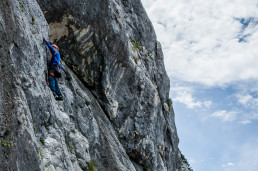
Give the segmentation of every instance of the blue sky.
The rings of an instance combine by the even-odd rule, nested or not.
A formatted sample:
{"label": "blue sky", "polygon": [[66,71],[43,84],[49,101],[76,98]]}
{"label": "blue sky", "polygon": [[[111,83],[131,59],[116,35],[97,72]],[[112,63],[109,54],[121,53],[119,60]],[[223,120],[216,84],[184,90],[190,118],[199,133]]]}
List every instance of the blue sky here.
{"label": "blue sky", "polygon": [[258,0],[236,0],[232,1],[228,0],[182,0],[178,1],[166,0],[141,0],[152,22],[156,32],[158,40],[161,42],[164,54],[166,69],[170,78],[171,83],[170,96],[172,100],[176,116],[176,123],[180,141],[179,147],[188,160],[195,171],[258,171]]}

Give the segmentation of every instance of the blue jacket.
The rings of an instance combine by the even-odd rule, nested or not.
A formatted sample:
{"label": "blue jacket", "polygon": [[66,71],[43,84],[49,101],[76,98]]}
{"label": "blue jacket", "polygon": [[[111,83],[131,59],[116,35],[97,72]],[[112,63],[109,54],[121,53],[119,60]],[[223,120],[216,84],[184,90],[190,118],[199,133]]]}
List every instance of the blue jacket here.
{"label": "blue jacket", "polygon": [[54,49],[48,41],[46,41],[46,45],[47,45],[52,55],[51,62],[50,60],[49,67],[58,65],[59,67],[59,69],[61,69],[60,60],[60,53]]}

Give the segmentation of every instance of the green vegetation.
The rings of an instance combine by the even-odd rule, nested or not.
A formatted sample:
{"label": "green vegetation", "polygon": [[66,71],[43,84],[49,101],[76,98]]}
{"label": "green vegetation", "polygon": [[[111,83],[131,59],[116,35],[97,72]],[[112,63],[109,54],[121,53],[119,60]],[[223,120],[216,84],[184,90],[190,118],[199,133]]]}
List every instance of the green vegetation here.
{"label": "green vegetation", "polygon": [[139,57],[133,56],[135,63],[137,63],[138,65]]}
{"label": "green vegetation", "polygon": [[144,168],[143,171],[150,171],[150,168]]}
{"label": "green vegetation", "polygon": [[40,142],[44,145],[45,145],[45,139],[42,135],[40,138]]}
{"label": "green vegetation", "polygon": [[42,160],[44,158],[42,149],[39,147],[38,148],[41,158]]}
{"label": "green vegetation", "polygon": [[138,42],[135,41],[131,39],[129,39],[133,46],[132,48],[133,52],[137,52],[135,51],[139,50],[137,51],[141,50],[141,47]]}
{"label": "green vegetation", "polygon": [[35,19],[34,15],[33,17],[32,15],[32,24],[35,25],[36,24]]}
{"label": "green vegetation", "polygon": [[193,171],[193,170],[185,157],[182,153],[180,150],[180,152],[182,161],[186,164],[188,169],[191,171]]}
{"label": "green vegetation", "polygon": [[[142,51],[144,51],[142,47],[143,46],[139,46],[141,45],[136,41],[133,40],[129,38],[130,41],[132,45],[132,48],[133,52],[140,51],[144,52]],[[147,57],[151,58],[152,51],[151,51],[147,49],[146,51],[147,51],[144,55],[147,59]]]}
{"label": "green vegetation", "polygon": [[33,122],[33,129],[35,133],[37,130],[36,125],[35,127],[35,122]]}
{"label": "green vegetation", "polygon": [[69,144],[67,142],[66,144],[68,152],[72,153],[71,152],[71,148]]}
{"label": "green vegetation", "polygon": [[2,146],[5,147],[11,147],[11,143],[3,139],[1,141]]}
{"label": "green vegetation", "polygon": [[148,52],[144,54],[145,57],[150,59],[151,60],[152,60],[151,55],[152,52],[149,50],[146,51]]}
{"label": "green vegetation", "polygon": [[96,167],[95,163],[91,160],[89,163],[89,167],[88,171],[96,171]]}
{"label": "green vegetation", "polygon": [[19,6],[22,12],[24,12],[24,7],[22,3],[20,3]]}
{"label": "green vegetation", "polygon": [[[152,51],[149,50],[144,48],[141,46],[140,45],[137,41],[133,40],[130,38],[129,39],[129,40],[132,45],[132,50],[134,53],[138,52],[138,55],[143,56],[149,61],[153,60],[152,57]],[[137,63],[140,58],[133,55],[133,57],[136,63]]]}
{"label": "green vegetation", "polygon": [[169,108],[169,111],[171,109],[172,105],[172,101],[169,97],[169,99],[167,99],[167,104]]}

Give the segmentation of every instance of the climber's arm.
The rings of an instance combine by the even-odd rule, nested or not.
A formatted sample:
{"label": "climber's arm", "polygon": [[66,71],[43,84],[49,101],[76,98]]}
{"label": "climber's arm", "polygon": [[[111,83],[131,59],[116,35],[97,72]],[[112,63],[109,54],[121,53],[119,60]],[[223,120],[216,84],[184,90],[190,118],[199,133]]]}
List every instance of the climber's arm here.
{"label": "climber's arm", "polygon": [[53,55],[57,52],[56,51],[46,39],[44,36],[43,39],[46,43],[46,44],[48,47],[52,55]]}

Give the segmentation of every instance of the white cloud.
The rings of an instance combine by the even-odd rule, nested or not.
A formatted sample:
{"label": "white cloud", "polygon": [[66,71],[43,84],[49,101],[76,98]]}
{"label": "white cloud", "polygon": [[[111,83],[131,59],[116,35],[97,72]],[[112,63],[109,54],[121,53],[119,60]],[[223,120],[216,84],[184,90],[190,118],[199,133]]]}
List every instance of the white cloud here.
{"label": "white cloud", "polygon": [[238,96],[238,101],[243,105],[245,105],[253,99],[254,98],[250,95],[238,95],[237,98]]}
{"label": "white cloud", "polygon": [[231,162],[224,164],[223,163],[222,167],[231,167],[236,165],[233,163],[229,163]]}
{"label": "white cloud", "polygon": [[174,102],[178,102],[186,105],[186,107],[190,109],[199,108],[204,108],[202,107],[208,108],[212,105],[212,101],[206,100],[208,101],[202,101],[198,100],[194,97],[193,96],[194,92],[193,88],[187,87],[177,86],[175,86],[171,88],[171,90],[175,97],[173,99]]}
{"label": "white cloud", "polygon": [[249,120],[242,120],[244,121],[240,121],[239,123],[245,125],[250,124],[252,122]]}
{"label": "white cloud", "polygon": [[196,100],[196,99],[192,97],[192,95],[188,92],[182,91],[184,92],[178,92],[176,97],[173,100],[176,102],[182,103],[186,105],[188,108],[192,109],[196,107],[201,107],[202,105],[202,103],[201,102]]}
{"label": "white cloud", "polygon": [[236,118],[237,112],[233,111],[227,112],[229,111],[223,110],[219,110],[221,111],[217,111],[212,114],[211,117],[219,118],[220,119],[224,122],[228,122],[227,121],[231,122],[235,120],[236,120]]}
{"label": "white cloud", "polygon": [[242,114],[242,122],[241,120],[240,124],[245,124],[243,125],[250,124],[253,120],[257,120],[258,118],[258,94],[256,90],[245,88],[246,89],[238,90],[238,92],[232,97],[235,97],[237,102],[242,105],[240,105],[240,106],[244,112]]}
{"label": "white cloud", "polygon": [[189,162],[191,164],[196,163],[196,160],[192,159],[190,159]]}
{"label": "white cloud", "polygon": [[[224,86],[237,81],[258,80],[258,68],[257,66],[258,60],[257,56],[258,52],[257,43],[258,45],[258,30],[257,19],[258,13],[256,0],[237,0],[233,2],[226,0],[217,1],[209,0],[197,0],[193,1],[187,0],[177,1],[157,0],[153,1],[149,0],[141,0],[146,8],[147,12],[153,23],[159,40],[162,44],[165,57],[166,68],[170,76],[172,76],[184,81],[200,83],[210,86]],[[249,25],[243,25],[244,21],[246,23],[250,19]],[[247,19],[243,21],[240,19]]]}
{"label": "white cloud", "polygon": [[255,97],[250,94],[246,93],[248,94],[241,92],[237,94],[236,95],[236,96],[238,100],[238,102],[246,107],[253,107],[257,108],[258,106],[258,98]]}

